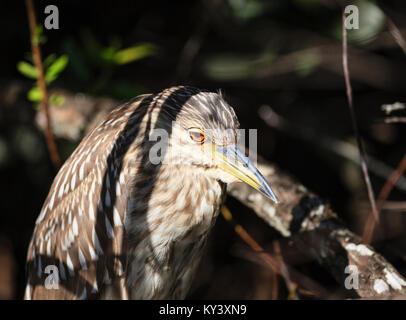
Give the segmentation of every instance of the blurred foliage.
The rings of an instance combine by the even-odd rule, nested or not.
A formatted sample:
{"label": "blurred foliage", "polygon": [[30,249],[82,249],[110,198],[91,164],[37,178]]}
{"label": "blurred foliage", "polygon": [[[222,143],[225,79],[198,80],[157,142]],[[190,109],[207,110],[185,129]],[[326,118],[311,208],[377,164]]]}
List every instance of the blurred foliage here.
{"label": "blurred foliage", "polygon": [[[359,20],[359,29],[351,29],[348,33],[348,42],[353,45],[356,44],[363,45],[367,44],[373,40],[385,27],[386,19],[384,12],[372,1],[362,0],[356,1],[352,4],[358,6]],[[337,39],[341,39],[342,35],[342,23],[341,19],[337,19],[332,34]]]}
{"label": "blurred foliage", "polygon": [[69,56],[71,63],[71,69],[73,76],[77,81],[77,86],[83,88],[88,88],[86,91],[92,94],[108,94],[120,99],[128,99],[140,94],[143,91],[128,82],[123,81],[115,82],[112,81],[115,71],[121,66],[126,65],[151,56],[159,54],[159,47],[151,43],[141,43],[124,48],[122,48],[121,41],[116,37],[110,41],[109,45],[105,46],[101,44],[89,30],[83,30],[81,33],[81,40],[80,45],[76,39],[69,38],[64,41],[62,46],[64,51]]}
{"label": "blurred foliage", "polygon": [[[311,27],[300,21],[294,26],[299,30],[310,31],[324,35],[328,39],[341,41],[342,35],[342,20],[340,15],[335,15],[333,19],[328,18],[332,10],[337,9],[329,3],[319,0],[294,0],[292,5],[256,0],[228,0],[228,4],[236,24],[250,22],[249,27],[254,38],[251,39],[245,35],[241,35],[243,40],[240,45],[244,50],[236,50],[232,52],[223,52],[219,50],[214,54],[207,57],[202,65],[203,73],[212,80],[221,81],[233,81],[250,80],[261,74],[264,68],[272,69],[272,63],[284,55],[283,50],[277,42],[283,43],[283,21],[278,20],[278,12],[296,9],[302,14],[308,14],[307,19],[312,22]],[[351,45],[365,46],[384,30],[386,21],[385,14],[373,1],[365,0],[358,0],[351,4],[358,6],[359,18],[359,29],[353,29],[348,31],[348,40]],[[296,72],[299,76],[305,78],[319,70],[322,61],[320,53],[315,49],[305,49],[290,59],[283,69],[282,73]],[[251,42],[255,41],[255,36],[266,34],[262,41],[253,47]],[[292,19],[299,18],[295,13],[291,12],[287,17]],[[267,15],[274,15],[274,20],[263,19]],[[295,47],[295,42],[288,46]],[[299,38],[298,43],[304,40]],[[250,49],[254,51],[246,53]],[[274,36],[275,40],[270,37]]]}
{"label": "blurred foliage", "polygon": [[306,50],[301,54],[298,57],[296,61],[296,71],[299,76],[305,77],[316,71],[317,67],[319,66],[321,59],[321,57],[317,50],[315,50],[309,49],[311,50]]}
{"label": "blurred foliage", "polygon": [[[62,43],[62,47],[66,53],[58,57],[55,53],[50,54],[44,59],[43,64],[45,75],[45,80],[47,85],[52,84],[67,67],[69,62],[71,71],[75,79],[76,86],[83,88],[89,88],[85,91],[95,95],[105,93],[112,95],[112,97],[129,99],[142,93],[142,89],[138,88],[130,83],[123,81],[112,83],[112,78],[115,70],[121,66],[158,54],[159,50],[158,46],[146,42],[122,48],[121,42],[118,38],[114,38],[108,46],[103,46],[88,29],[82,32],[82,45],[78,45],[76,40],[69,38]],[[18,62],[17,67],[18,71],[28,78],[37,80],[38,74],[37,70],[32,61],[31,53],[29,54],[27,59],[31,62],[23,61]],[[41,91],[35,83],[27,94],[27,99],[35,103],[37,109],[41,100]],[[52,105],[59,106],[64,103],[64,97],[59,95],[51,95],[49,98]],[[38,26],[36,38],[32,41],[44,44],[47,38],[43,35],[43,28]]]}
{"label": "blurred foliage", "polygon": [[[67,65],[69,60],[67,55],[62,55],[56,59],[56,54],[51,54],[45,59],[43,64],[45,76],[45,81],[47,85],[51,84],[52,82],[56,80],[61,72],[65,69]],[[17,64],[17,68],[19,72],[29,78],[34,79],[38,79],[38,73],[37,68],[33,65],[25,61],[21,61]],[[27,99],[35,103],[36,109],[41,105],[38,103],[42,100],[42,94],[36,82],[27,94]],[[64,100],[63,96],[55,95],[51,95],[49,98],[51,103],[54,105],[59,106],[63,104]]]}
{"label": "blurred foliage", "polygon": [[[48,85],[55,81],[63,70],[67,67],[69,60],[68,55],[62,55],[58,57],[54,54],[50,54],[44,59],[43,64],[45,81],[47,85]],[[17,63],[17,68],[19,72],[28,78],[38,80],[38,71],[35,65],[25,61],[21,61]],[[27,96],[28,100],[34,103],[37,109],[40,105],[40,102],[42,98],[42,94],[36,81],[32,88],[28,91]],[[35,43],[42,44],[46,42],[46,39],[42,32],[43,32],[42,26],[38,26],[36,29],[35,37],[31,40]],[[62,105],[64,102],[64,97],[57,95],[52,95],[48,98],[52,104],[58,106]],[[29,56],[29,60],[32,61],[32,55],[30,52]]]}
{"label": "blurred foliage", "polygon": [[156,50],[157,52],[157,47],[151,44],[147,43],[143,44],[140,44],[124,49],[113,52],[111,59],[115,64],[121,65],[133,62],[149,56],[155,54]]}
{"label": "blurred foliage", "polygon": [[236,17],[242,20],[248,20],[256,17],[261,14],[264,10],[266,3],[262,1],[256,0],[228,0],[228,2],[233,12]]}

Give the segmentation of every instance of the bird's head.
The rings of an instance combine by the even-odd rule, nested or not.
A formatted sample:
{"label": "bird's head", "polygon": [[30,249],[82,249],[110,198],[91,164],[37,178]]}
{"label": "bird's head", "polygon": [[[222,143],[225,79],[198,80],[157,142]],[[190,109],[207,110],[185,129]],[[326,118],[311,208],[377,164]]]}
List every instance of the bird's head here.
{"label": "bird's head", "polygon": [[[161,106],[159,118],[154,129],[165,129],[156,131],[161,139],[153,139],[165,144],[165,138],[169,141],[163,162],[173,164],[194,170],[198,170],[208,177],[228,183],[240,180],[251,186],[277,203],[277,198],[266,180],[250,160],[238,146],[238,136],[239,122],[232,107],[225,101],[221,93],[215,93],[188,87],[180,87],[171,97],[165,96],[166,100]],[[156,152],[160,148],[155,148]]]}

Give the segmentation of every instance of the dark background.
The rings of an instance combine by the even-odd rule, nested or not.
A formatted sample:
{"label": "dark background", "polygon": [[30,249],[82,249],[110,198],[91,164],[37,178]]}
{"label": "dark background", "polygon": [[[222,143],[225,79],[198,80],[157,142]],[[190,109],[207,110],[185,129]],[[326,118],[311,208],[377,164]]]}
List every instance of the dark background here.
{"label": "dark background", "polygon": [[[212,90],[222,89],[228,101],[235,109],[243,128],[258,128],[258,153],[298,178],[303,184],[329,201],[334,209],[353,231],[361,234],[369,206],[361,173],[354,163],[320,146],[322,138],[329,137],[355,145],[345,92],[341,55],[341,6],[352,3],[360,7],[360,30],[349,30],[349,63],[357,118],[367,153],[394,169],[405,154],[406,138],[406,124],[385,124],[381,105],[406,101],[406,56],[388,31],[387,16],[397,25],[402,35],[406,36],[406,3],[402,1],[356,1],[352,2],[321,0],[270,1],[260,0],[153,1],[34,1],[39,25],[45,20],[44,7],[50,3],[59,7],[59,30],[44,30],[43,56],[68,54],[69,65],[50,87],[123,101],[142,93],[158,92],[173,85],[185,84]],[[36,109],[24,94],[34,83],[18,72],[16,64],[29,57],[30,45],[26,9],[23,1],[1,1],[0,6],[0,196],[0,299],[22,298],[25,280],[24,269],[26,251],[34,225],[55,173],[47,152],[44,136],[35,123]],[[219,216],[190,298],[213,298],[270,299],[273,279],[270,270],[242,258],[238,248],[245,245],[224,220]],[[332,293],[346,294],[327,272],[309,257],[301,257],[298,251],[254,214],[234,200],[228,198],[228,204],[234,216],[259,243],[272,252],[272,241],[279,240],[289,263],[323,285]],[[402,212],[384,210],[381,228],[384,235],[375,239],[374,246],[401,272],[406,273],[405,205]],[[157,49],[149,56],[124,65],[111,65],[96,58],[95,51],[114,46],[125,48],[141,43],[150,43]],[[292,124],[287,131],[268,127],[257,113],[261,105],[268,105]],[[57,142],[64,160],[80,141],[61,137]],[[371,172],[373,189],[377,195],[387,179]],[[406,191],[394,188],[389,201],[404,201]],[[301,127],[311,131],[312,138],[306,139],[301,133]],[[287,299],[287,293],[282,283],[279,299]],[[16,87],[24,88],[23,93],[15,94]],[[313,298],[304,293],[301,298]]]}

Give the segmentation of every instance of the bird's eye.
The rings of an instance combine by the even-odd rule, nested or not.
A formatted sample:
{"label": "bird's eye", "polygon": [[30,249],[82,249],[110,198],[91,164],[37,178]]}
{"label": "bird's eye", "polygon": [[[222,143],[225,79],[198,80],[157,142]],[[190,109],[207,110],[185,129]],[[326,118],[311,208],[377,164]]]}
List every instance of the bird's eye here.
{"label": "bird's eye", "polygon": [[199,129],[190,129],[189,132],[190,138],[194,141],[202,144],[204,142],[205,138],[204,133]]}

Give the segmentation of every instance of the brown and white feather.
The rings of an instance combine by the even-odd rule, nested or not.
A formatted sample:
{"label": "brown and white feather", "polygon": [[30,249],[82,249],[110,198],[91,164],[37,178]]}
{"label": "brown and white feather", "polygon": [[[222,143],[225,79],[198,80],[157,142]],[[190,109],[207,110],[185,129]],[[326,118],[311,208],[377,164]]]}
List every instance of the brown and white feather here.
{"label": "brown and white feather", "polygon": [[[148,137],[152,128],[159,126],[168,130],[174,130],[169,120],[177,121],[181,119],[185,126],[198,123],[215,130],[236,129],[238,125],[234,112],[224,101],[220,95],[186,87],[174,87],[155,95],[144,95],[116,108],[91,130],[64,164],[56,176],[37,220],[27,255],[27,283],[25,299],[139,299],[184,298],[189,288],[201,256],[208,233],[215,221],[225,194],[225,184],[204,175],[204,167],[193,170],[185,166],[167,164],[153,165],[146,159],[150,144]],[[45,285],[45,267],[54,264],[58,269],[59,280],[58,289],[47,289]]]}

